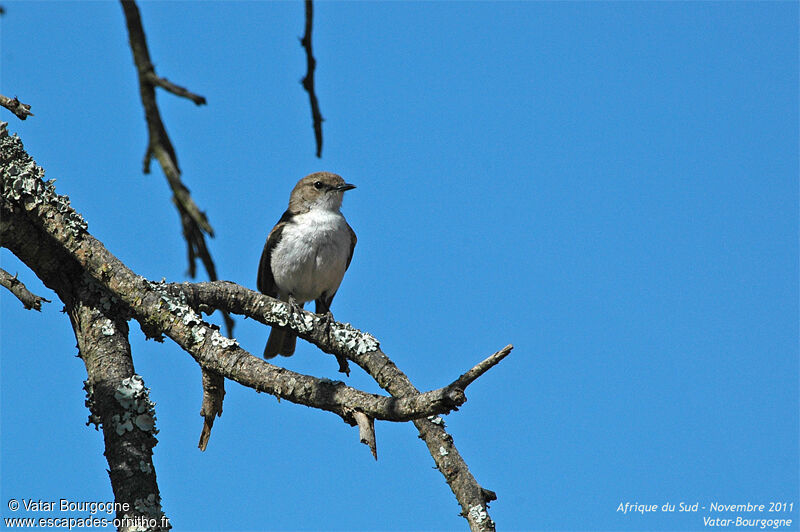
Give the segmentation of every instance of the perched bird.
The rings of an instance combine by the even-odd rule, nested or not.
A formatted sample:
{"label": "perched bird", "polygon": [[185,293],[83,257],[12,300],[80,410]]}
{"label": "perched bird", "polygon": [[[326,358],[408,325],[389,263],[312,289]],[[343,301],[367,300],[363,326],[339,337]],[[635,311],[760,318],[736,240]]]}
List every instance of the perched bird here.
{"label": "perched bird", "polygon": [[[344,192],[353,189],[354,185],[346,183],[339,175],[327,172],[317,172],[302,178],[292,190],[288,208],[269,234],[261,256],[258,273],[257,286],[260,292],[302,308],[307,301],[316,300],[316,313],[330,315],[330,305],[350,264],[357,239],[355,234],[340,211]],[[296,334],[273,326],[264,351],[264,358],[271,358],[277,355],[291,356],[295,352]]]}

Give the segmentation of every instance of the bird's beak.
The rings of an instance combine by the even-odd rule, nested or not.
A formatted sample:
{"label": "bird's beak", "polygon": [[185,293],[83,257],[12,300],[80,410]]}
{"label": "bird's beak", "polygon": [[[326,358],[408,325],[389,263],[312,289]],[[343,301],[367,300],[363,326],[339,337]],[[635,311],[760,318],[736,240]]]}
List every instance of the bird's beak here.
{"label": "bird's beak", "polygon": [[342,192],[356,188],[356,186],[352,184],[346,183],[347,184],[340,185],[334,188],[334,190],[338,191],[342,191]]}

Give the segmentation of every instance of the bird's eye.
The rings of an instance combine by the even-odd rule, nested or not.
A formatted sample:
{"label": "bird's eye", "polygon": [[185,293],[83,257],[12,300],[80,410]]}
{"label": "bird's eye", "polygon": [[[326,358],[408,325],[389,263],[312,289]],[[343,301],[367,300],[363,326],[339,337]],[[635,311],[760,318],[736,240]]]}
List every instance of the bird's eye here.
{"label": "bird's eye", "polygon": [[321,181],[317,181],[314,183],[314,187],[319,190],[323,188],[323,184]]}

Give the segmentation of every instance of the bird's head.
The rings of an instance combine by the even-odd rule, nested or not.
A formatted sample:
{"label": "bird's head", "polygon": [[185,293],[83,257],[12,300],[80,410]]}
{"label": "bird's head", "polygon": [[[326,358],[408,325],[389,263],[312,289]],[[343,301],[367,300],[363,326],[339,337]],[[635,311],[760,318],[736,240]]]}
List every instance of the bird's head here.
{"label": "bird's head", "polygon": [[346,183],[342,177],[336,174],[328,172],[315,172],[301,179],[294,188],[291,195],[289,207],[292,212],[303,212],[317,208],[338,211],[341,206],[344,192],[353,189],[355,185]]}

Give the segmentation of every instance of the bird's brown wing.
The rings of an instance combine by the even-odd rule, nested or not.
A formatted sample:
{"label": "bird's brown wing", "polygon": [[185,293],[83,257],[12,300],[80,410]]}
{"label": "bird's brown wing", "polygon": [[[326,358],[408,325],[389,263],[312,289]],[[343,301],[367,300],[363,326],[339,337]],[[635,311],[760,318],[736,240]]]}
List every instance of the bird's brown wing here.
{"label": "bird's brown wing", "polygon": [[357,241],[357,238],[355,233],[350,225],[346,223],[346,224],[351,236],[351,240],[350,253],[348,257],[346,265],[346,269],[349,268]]}
{"label": "bird's brown wing", "polygon": [[273,250],[280,240],[282,235],[282,231],[286,224],[291,222],[292,214],[287,210],[269,234],[262,252],[258,270],[257,283],[257,288],[262,293],[274,297],[278,297],[278,290],[276,285],[271,267],[271,255]]}

